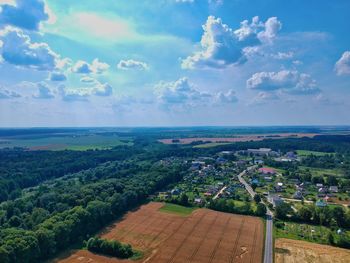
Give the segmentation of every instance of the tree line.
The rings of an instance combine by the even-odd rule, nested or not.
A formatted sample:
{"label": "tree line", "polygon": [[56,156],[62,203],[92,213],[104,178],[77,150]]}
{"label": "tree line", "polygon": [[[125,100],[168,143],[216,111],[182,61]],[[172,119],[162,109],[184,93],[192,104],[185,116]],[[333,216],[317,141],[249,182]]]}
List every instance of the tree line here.
{"label": "tree line", "polygon": [[169,166],[138,159],[132,159],[125,161],[108,162],[95,168],[74,174],[67,178],[56,179],[27,193],[18,199],[2,203],[0,207],[0,262],[7,263],[17,262],[32,263],[48,259],[72,244],[86,240],[107,224],[129,210],[145,201],[149,195],[171,183],[181,180],[187,168],[181,163],[175,163]]}

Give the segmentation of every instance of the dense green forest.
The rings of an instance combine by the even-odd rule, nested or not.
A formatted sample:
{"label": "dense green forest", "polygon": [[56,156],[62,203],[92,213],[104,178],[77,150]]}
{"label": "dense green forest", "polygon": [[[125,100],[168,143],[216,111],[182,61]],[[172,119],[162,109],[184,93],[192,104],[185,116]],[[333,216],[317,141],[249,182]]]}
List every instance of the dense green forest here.
{"label": "dense green forest", "polygon": [[148,195],[170,183],[181,179],[186,169],[179,163],[168,167],[155,163],[135,159],[122,162],[117,161],[107,163],[91,169],[72,175],[68,178],[57,179],[46,185],[38,188],[13,201],[4,202],[0,207],[0,262],[37,262],[41,259],[45,259],[76,242],[84,240],[114,219],[119,217],[126,211],[144,202]]}

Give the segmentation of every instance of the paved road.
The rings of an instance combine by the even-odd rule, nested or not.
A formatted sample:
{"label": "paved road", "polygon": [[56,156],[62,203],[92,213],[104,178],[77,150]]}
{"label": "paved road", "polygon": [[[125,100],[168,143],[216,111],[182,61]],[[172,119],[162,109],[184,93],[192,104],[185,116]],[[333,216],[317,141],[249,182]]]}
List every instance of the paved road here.
{"label": "paved road", "polygon": [[268,208],[266,216],[266,231],[264,255],[264,263],[273,263],[273,215],[272,213]]}
{"label": "paved road", "polygon": [[224,186],[213,198],[213,200],[217,199],[224,191],[227,187],[228,186]]}
{"label": "paved road", "polygon": [[[273,214],[272,212],[265,203],[264,203],[267,209],[266,218],[266,231],[265,242],[264,259],[264,263],[273,263]],[[252,166],[250,167],[249,167],[238,175],[238,178],[240,182],[244,185],[249,194],[253,197],[254,197],[256,193],[255,192],[252,188],[245,180],[243,177],[247,171],[249,171],[255,168],[256,168],[256,166]]]}

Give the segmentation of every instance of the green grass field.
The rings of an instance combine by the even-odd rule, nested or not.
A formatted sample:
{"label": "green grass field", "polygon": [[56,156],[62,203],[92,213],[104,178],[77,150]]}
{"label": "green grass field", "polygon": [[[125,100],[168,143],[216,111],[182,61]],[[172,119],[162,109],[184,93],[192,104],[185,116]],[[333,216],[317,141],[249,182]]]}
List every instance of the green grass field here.
{"label": "green grass field", "polygon": [[318,156],[323,156],[331,154],[335,154],[334,153],[326,152],[313,151],[303,150],[298,150],[296,151],[298,155],[298,156],[302,156],[303,157],[311,155]]}
{"label": "green grass field", "polygon": [[317,176],[321,176],[327,174],[327,175],[342,176],[343,174],[341,170],[333,169],[314,168],[313,167],[300,166],[298,167],[301,171],[305,171],[307,169],[312,173],[310,174]]}
{"label": "green grass field", "polygon": [[0,144],[0,148],[13,147],[18,147],[27,148],[31,150],[51,150],[55,151],[60,150],[69,150],[84,151],[94,149],[109,149],[121,145],[132,145],[133,143],[131,138],[120,137],[116,135],[107,136],[96,134],[91,134],[87,135],[69,136],[46,137],[23,139],[15,138],[10,140],[4,141]]}
{"label": "green grass field", "polygon": [[178,215],[183,216],[187,216],[191,214],[196,208],[192,207],[186,207],[174,204],[169,203],[165,203],[165,205],[159,209],[160,212],[169,213]]}

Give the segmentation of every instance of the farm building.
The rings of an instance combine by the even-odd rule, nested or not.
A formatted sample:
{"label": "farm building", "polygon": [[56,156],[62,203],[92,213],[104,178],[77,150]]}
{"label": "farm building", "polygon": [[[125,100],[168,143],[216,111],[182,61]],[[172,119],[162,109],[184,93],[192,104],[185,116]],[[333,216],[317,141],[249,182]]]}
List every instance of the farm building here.
{"label": "farm building", "polygon": [[262,168],[260,168],[258,169],[259,173],[264,174],[269,174],[273,175],[276,174],[276,170],[272,168],[264,167]]}

